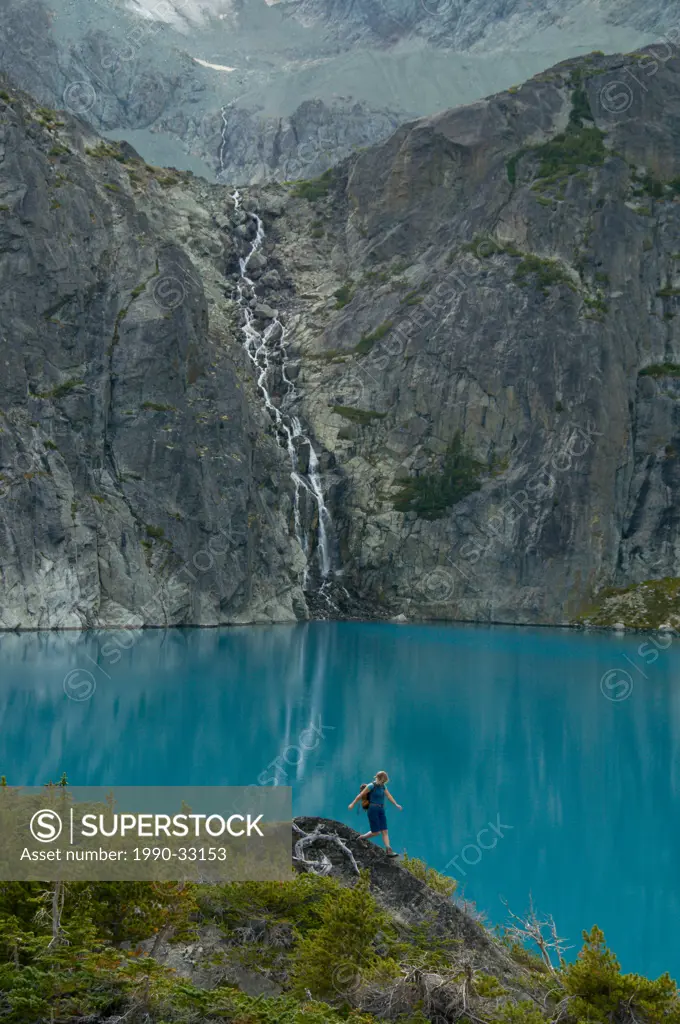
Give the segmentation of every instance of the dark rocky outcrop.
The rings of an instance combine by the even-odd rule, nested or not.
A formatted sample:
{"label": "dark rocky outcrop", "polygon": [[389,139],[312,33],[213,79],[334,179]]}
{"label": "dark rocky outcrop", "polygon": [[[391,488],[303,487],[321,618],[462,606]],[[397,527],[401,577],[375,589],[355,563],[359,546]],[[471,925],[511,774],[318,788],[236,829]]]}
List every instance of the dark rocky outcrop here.
{"label": "dark rocky outcrop", "polygon": [[[452,899],[435,891],[374,843],[360,838],[357,832],[338,821],[301,816],[293,822],[293,865],[297,871],[323,874],[352,887],[362,871],[368,874],[369,890],[390,923],[402,936],[413,936],[420,928],[428,935],[428,947],[448,947],[451,959],[439,974],[432,966],[418,965],[418,951],[411,949],[409,967],[404,966],[404,975],[374,987],[347,976],[348,965],[328,964],[328,970],[337,980],[339,999],[376,1014],[379,1019],[399,1019],[399,1014],[418,1007],[435,1023],[458,1019],[462,988],[464,1009],[466,980],[474,977],[481,992],[483,978],[495,996],[502,994],[508,1004],[528,1001],[538,1010],[545,1009],[555,982],[537,957],[517,955]],[[147,940],[138,946],[199,988],[213,989],[224,984],[236,985],[248,995],[268,997],[280,995],[291,981],[286,968],[270,969],[266,963],[253,964],[247,957],[248,947],[289,950],[294,942],[285,925],[260,916],[245,918],[230,937],[213,924],[200,926],[198,939],[190,943]],[[477,991],[468,984],[467,999],[477,999]]]}
{"label": "dark rocky outcrop", "polygon": [[[372,895],[395,919],[407,924],[430,921],[437,934],[462,941],[465,947],[505,965],[507,958],[498,954],[497,948],[484,928],[450,899],[438,893],[399,864],[398,859],[388,857],[383,848],[374,842],[360,838],[359,833],[338,821],[314,817],[299,817],[294,820],[293,839],[293,864],[297,871],[315,871],[328,874],[350,884],[356,879],[358,872],[368,869]],[[299,849],[300,839],[304,839],[303,848]],[[324,857],[331,863],[329,867]]]}

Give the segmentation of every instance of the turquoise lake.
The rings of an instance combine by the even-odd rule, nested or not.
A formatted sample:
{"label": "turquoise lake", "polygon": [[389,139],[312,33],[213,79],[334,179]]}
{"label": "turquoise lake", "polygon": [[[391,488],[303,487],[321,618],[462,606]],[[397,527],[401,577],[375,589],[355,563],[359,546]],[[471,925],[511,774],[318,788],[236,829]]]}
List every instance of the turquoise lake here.
{"label": "turquoise lake", "polygon": [[494,924],[507,921],[503,899],[516,914],[527,908],[530,892],[538,912],[553,915],[560,933],[578,951],[582,930],[598,923],[625,970],[655,976],[667,970],[680,981],[680,950],[675,946],[680,905],[680,644],[669,637],[615,636],[507,627],[421,626],[317,622],[303,625],[199,630],[0,635],[0,771],[12,785],[38,785],[66,773],[73,785],[251,785],[271,779],[293,787],[294,812],[336,818],[363,831],[367,827],[364,812],[346,810],[361,783],[383,768],[391,774],[390,789],[405,810],[387,809],[393,846],[459,878],[459,890]]}

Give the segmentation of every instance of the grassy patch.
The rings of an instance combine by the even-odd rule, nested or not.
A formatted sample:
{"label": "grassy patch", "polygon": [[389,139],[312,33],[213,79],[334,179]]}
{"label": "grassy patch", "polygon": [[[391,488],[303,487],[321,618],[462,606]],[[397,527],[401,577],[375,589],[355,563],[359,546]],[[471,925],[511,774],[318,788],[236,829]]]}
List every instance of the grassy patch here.
{"label": "grassy patch", "polygon": [[563,178],[577,173],[581,168],[598,166],[603,163],[606,155],[603,139],[605,134],[594,126],[578,126],[571,122],[565,131],[534,150],[540,159],[538,175],[541,179]]}
{"label": "grassy patch", "polygon": [[146,401],[142,404],[141,408],[145,410],[150,410],[160,412],[172,412],[176,411],[176,408],[168,404],[163,404]]}
{"label": "grassy patch", "polygon": [[369,423],[375,419],[384,419],[388,413],[382,413],[363,410],[352,407],[333,405],[332,410],[335,414],[339,415],[346,419],[356,423],[364,425]]}
{"label": "grassy patch", "polygon": [[400,861],[400,865],[412,873],[415,877],[424,882],[437,893],[449,897],[453,895],[458,884],[455,879],[445,875],[430,867],[421,860],[404,854]]}
{"label": "grassy patch", "polygon": [[152,525],[146,525],[146,533],[147,537],[158,540],[162,540],[164,537],[164,529],[160,527]]}
{"label": "grassy patch", "polygon": [[414,511],[419,518],[430,520],[442,518],[449,508],[468,495],[480,488],[479,478],[485,467],[471,456],[464,448],[461,435],[457,433],[447,451],[441,471],[424,473],[407,481],[394,503],[396,510],[406,513]]}
{"label": "grassy patch", "polygon": [[516,182],[517,174],[517,166],[520,159],[526,154],[527,150],[525,149],[521,149],[509,158],[506,163],[506,169],[508,180],[513,186]]}
{"label": "grassy patch", "polygon": [[37,393],[34,397],[45,399],[59,399],[84,384],[84,379],[70,379],[47,392]]}
{"label": "grassy patch", "polygon": [[114,158],[119,160],[122,156],[120,149],[118,145],[110,142],[100,141],[95,148],[86,148],[85,151],[88,156],[100,159]]}
{"label": "grassy patch", "polygon": [[639,376],[648,376],[656,378],[663,377],[680,377],[680,364],[670,362],[666,362],[661,364],[653,364],[644,368],[639,372]]}
{"label": "grassy patch", "polygon": [[527,254],[522,259],[515,272],[513,280],[521,286],[527,286],[530,277],[535,277],[538,285],[542,290],[544,295],[548,294],[548,288],[561,284],[567,285],[573,291],[577,291],[574,283],[558,260],[542,258],[533,254]]}
{"label": "grassy patch", "polygon": [[340,309],[347,305],[352,299],[354,292],[354,288],[352,282],[346,282],[341,287],[334,291],[333,295],[336,299],[336,309]]}
{"label": "grassy patch", "polygon": [[332,169],[328,169],[319,177],[315,179],[310,179],[298,182],[292,189],[292,195],[313,202],[327,196],[332,185],[333,173]]}
{"label": "grassy patch", "polygon": [[598,289],[595,296],[584,296],[584,304],[587,309],[601,317],[605,315],[608,311],[608,305],[605,300],[602,291]]}
{"label": "grassy patch", "polygon": [[371,332],[362,334],[360,342],[354,347],[354,352],[361,355],[366,354],[371,351],[375,343],[383,338],[391,329],[393,325],[393,321],[387,321]]}
{"label": "grassy patch", "polygon": [[[619,621],[629,628],[640,629],[654,629],[668,622],[676,630],[680,629],[680,578],[667,577],[659,580],[651,580],[621,588],[607,588],[601,591],[579,617],[579,621],[586,621],[592,625],[611,626]],[[667,454],[667,458],[674,458],[674,454]]]}

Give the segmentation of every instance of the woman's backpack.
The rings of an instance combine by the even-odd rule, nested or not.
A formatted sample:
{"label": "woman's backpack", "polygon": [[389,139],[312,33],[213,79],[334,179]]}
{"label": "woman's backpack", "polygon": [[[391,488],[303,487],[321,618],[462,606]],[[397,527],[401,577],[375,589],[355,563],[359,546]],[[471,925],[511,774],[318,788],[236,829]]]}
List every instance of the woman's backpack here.
{"label": "woman's backpack", "polygon": [[363,784],[362,782],[360,790],[362,794],[361,800],[363,809],[368,810],[370,802],[370,792],[367,788],[368,784]]}

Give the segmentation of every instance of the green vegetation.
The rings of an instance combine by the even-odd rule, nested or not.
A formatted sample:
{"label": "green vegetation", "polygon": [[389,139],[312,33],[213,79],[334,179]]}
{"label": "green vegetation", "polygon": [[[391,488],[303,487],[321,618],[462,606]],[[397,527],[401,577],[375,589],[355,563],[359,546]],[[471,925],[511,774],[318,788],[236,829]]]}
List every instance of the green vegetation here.
{"label": "green vegetation", "polygon": [[327,196],[331,188],[333,177],[333,169],[328,169],[319,178],[300,181],[292,188],[292,195],[313,202]]}
{"label": "green vegetation", "polygon": [[648,194],[654,198],[661,199],[665,193],[665,188],[663,183],[649,175],[646,175],[641,181],[639,188],[636,191],[640,194]]}
{"label": "green vegetation", "polygon": [[520,159],[526,154],[527,150],[525,149],[521,149],[510,157],[506,163],[506,169],[509,182],[513,185],[516,183],[517,171],[517,165]]}
{"label": "green vegetation", "polygon": [[48,439],[44,443],[44,447],[49,450],[57,451],[58,449],[57,445],[52,441]]}
{"label": "green vegetation", "polygon": [[360,342],[355,346],[354,351],[356,354],[363,355],[371,351],[375,342],[380,340],[390,331],[393,326],[393,321],[387,321],[371,332],[362,334]]}
{"label": "green vegetation", "polygon": [[347,974],[356,983],[360,978],[397,976],[399,972],[396,961],[378,954],[379,935],[392,938],[394,929],[386,913],[380,910],[371,894],[367,876],[363,875],[352,888],[344,888],[336,891],[333,901],[326,901],[320,911],[320,926],[314,932],[303,937],[298,944],[294,958],[292,972],[293,993],[303,998],[307,990],[314,996],[332,1000],[338,996],[337,976],[328,964],[334,965],[337,973],[339,967],[346,966]]}
{"label": "green vegetation", "polygon": [[411,872],[415,877],[424,882],[432,889],[441,895],[448,897],[453,896],[457,886],[457,880],[442,874],[435,869],[428,866],[422,860],[404,854],[401,859],[401,866]]}
{"label": "green vegetation", "polygon": [[539,158],[538,179],[532,187],[534,191],[543,191],[557,185],[561,191],[553,198],[564,199],[564,187],[570,176],[582,176],[584,168],[600,166],[604,162],[607,152],[604,146],[604,133],[594,125],[592,112],[587,95],[581,84],[581,74],[579,68],[572,72],[572,105],[567,129],[543,144],[523,149],[511,156],[506,165],[508,180],[514,185],[516,181],[518,161],[529,152]]}
{"label": "green vegetation", "polygon": [[631,164],[631,174],[633,195],[637,197],[647,196],[659,200],[670,200],[680,193],[680,178],[675,178],[668,181],[664,181],[648,173],[641,175],[635,166]]}
{"label": "green vegetation", "polygon": [[177,411],[174,406],[167,404],[163,404],[146,401],[142,404],[141,408],[145,410],[149,410],[161,412]]}
{"label": "green vegetation", "polygon": [[594,120],[587,94],[580,84],[572,91],[572,108],[570,112],[569,122],[579,127],[584,119],[592,123]]}
{"label": "green vegetation", "polygon": [[572,290],[576,292],[576,286],[560,262],[556,260],[542,258],[532,254],[525,254],[516,269],[513,280],[521,286],[528,286],[530,276],[535,276],[538,284],[544,295],[548,295],[548,289],[556,285],[564,284]]}
{"label": "green vegetation", "polygon": [[152,525],[146,525],[146,536],[153,539],[160,540],[164,538],[164,529],[160,527]]}
{"label": "green vegetation", "polygon": [[70,149],[66,146],[62,144],[56,144],[49,149],[49,156],[56,156],[65,155],[70,153]]}
{"label": "green vegetation", "polygon": [[386,417],[387,413],[382,413],[358,409],[354,407],[349,407],[338,405],[333,405],[332,410],[335,414],[339,415],[346,419],[356,423],[364,425],[369,423],[375,419],[382,419]]}
{"label": "green vegetation", "polygon": [[667,284],[656,292],[656,297],[674,297],[680,295],[680,288],[675,288]]}
{"label": "green vegetation", "polygon": [[595,319],[601,319],[608,311],[608,305],[605,300],[602,290],[598,288],[594,296],[585,296],[583,301],[585,306],[590,311],[590,318]]}
{"label": "green vegetation", "polygon": [[116,159],[120,162],[124,160],[121,153],[118,143],[100,141],[95,148],[86,148],[85,153],[89,156],[100,159],[104,159],[111,158]]}
{"label": "green vegetation", "polygon": [[[597,626],[611,626],[619,622],[632,629],[655,629],[664,624],[670,623],[676,630],[680,624],[680,578],[667,577],[659,580],[650,580],[623,588],[607,588],[601,591],[576,619],[580,622],[585,622]],[[666,451],[666,459],[675,459],[677,455],[670,445]]]}
{"label": "green vegetation", "polygon": [[[336,877],[292,873],[288,881],[216,884],[129,882],[0,882],[0,1014],[4,1024],[102,1024],[124,1021],[134,1024],[308,1024],[429,1024],[435,1017],[432,1009],[425,1015],[419,976],[424,972],[437,972],[436,990],[445,999],[465,997],[465,1013],[451,1018],[465,1024],[547,1024],[556,1017],[565,1024],[680,1024],[680,1006],[675,985],[666,973],[654,981],[624,973],[597,926],[583,935],[584,945],[574,962],[549,968],[540,957],[515,941],[488,936],[508,953],[501,974],[489,972],[478,949],[471,966],[470,950],[438,925],[433,912],[420,911],[416,925],[405,924],[397,907],[394,916],[376,903],[366,871],[351,884],[342,884]],[[182,973],[161,965],[155,956],[157,942],[176,943],[179,961],[189,944],[199,972],[213,972],[214,983],[200,988]],[[273,997],[249,996],[223,979],[235,968],[277,983],[283,994]],[[408,857],[404,866],[434,889],[433,904],[448,898],[453,882]],[[201,952],[207,928],[215,944]],[[361,1010],[368,994],[373,1013]],[[2,776],[0,790],[6,792],[7,780]]]}
{"label": "green vegetation", "polygon": [[652,364],[644,368],[639,372],[639,376],[650,376],[655,378],[662,377],[680,377],[680,364],[670,362],[666,362],[661,364]]}
{"label": "green vegetation", "polygon": [[458,431],[448,448],[441,471],[424,473],[407,481],[394,503],[396,509],[402,513],[415,512],[419,518],[430,520],[442,518],[449,508],[468,495],[480,488],[479,478],[485,467],[471,456],[464,448],[462,438]]}
{"label": "green vegetation", "polygon": [[423,302],[424,298],[418,288],[411,291],[400,300],[401,304],[409,306],[420,304]]}
{"label": "green vegetation", "polygon": [[346,282],[333,293],[336,300],[336,309],[340,309],[347,305],[352,299],[354,292],[354,288],[352,282]]}
{"label": "green vegetation", "polygon": [[622,975],[617,957],[606,947],[602,931],[596,925],[589,933],[583,932],[584,945],[575,963],[568,965],[563,973],[565,991],[571,997],[569,1007],[573,1019],[606,1024],[626,1016],[635,1020],[639,1016],[649,1024],[678,1024],[680,1020],[680,1005],[675,984],[667,973],[652,981],[635,974]]}
{"label": "green vegetation", "polygon": [[71,391],[83,385],[84,379],[70,379],[47,392],[36,393],[34,397],[45,399],[58,399],[63,397]]}
{"label": "green vegetation", "polygon": [[121,190],[119,186],[115,183],[105,182],[103,186],[106,189],[113,192],[120,192]]}
{"label": "green vegetation", "polygon": [[547,179],[546,184],[565,178],[576,173],[583,167],[600,166],[604,161],[606,152],[603,141],[604,133],[594,126],[578,126],[571,121],[565,132],[559,134],[541,146],[536,147],[535,152],[540,158],[538,173],[539,178]]}

